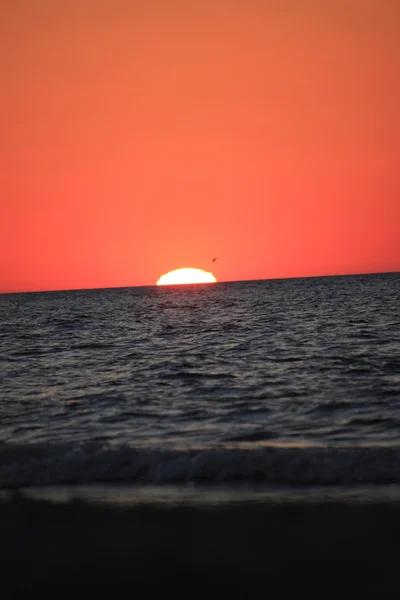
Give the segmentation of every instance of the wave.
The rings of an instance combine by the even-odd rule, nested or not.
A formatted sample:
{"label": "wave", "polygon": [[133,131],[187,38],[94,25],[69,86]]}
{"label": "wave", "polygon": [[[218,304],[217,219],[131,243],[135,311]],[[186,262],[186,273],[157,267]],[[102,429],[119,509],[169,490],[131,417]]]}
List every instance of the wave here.
{"label": "wave", "polygon": [[30,486],[59,485],[91,483],[138,483],[169,484],[174,483],[261,482],[291,486],[314,485],[336,485],[400,483],[400,448],[392,447],[339,448],[313,447],[267,447],[255,449],[228,448],[193,450],[170,450],[123,447],[105,447],[99,443],[55,445],[51,444],[26,445],[0,444],[0,489],[9,489]]}

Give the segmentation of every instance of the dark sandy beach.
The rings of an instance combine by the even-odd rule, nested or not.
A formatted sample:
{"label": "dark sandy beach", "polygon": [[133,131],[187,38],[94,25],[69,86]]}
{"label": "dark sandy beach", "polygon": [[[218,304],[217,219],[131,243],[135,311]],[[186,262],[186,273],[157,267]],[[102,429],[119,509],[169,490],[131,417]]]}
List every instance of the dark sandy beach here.
{"label": "dark sandy beach", "polygon": [[[252,597],[292,598],[304,593],[309,597],[396,597],[400,579],[400,505],[386,502],[375,503],[345,502],[266,502],[208,507],[178,506],[163,507],[147,505],[125,507],[94,505],[80,501],[60,504],[16,496],[0,504],[1,557],[3,589],[8,590],[7,597],[23,597],[29,590],[49,584],[57,584],[57,590],[72,585],[128,585],[140,591],[137,586],[155,586],[160,593],[172,592],[188,598],[202,591],[219,597],[218,584],[228,585],[230,597]],[[83,588],[77,586],[73,594],[83,595]]]}

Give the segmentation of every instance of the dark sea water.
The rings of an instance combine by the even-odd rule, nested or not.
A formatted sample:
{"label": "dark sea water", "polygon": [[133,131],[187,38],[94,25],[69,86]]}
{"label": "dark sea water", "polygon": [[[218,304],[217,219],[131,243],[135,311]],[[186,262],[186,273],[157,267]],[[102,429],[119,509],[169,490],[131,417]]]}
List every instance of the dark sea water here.
{"label": "dark sea water", "polygon": [[12,589],[11,597],[25,597],[32,587],[45,584],[104,584],[159,585],[160,592],[190,597],[203,587],[219,597],[217,584],[229,584],[231,598],[292,598],[304,592],[308,598],[387,598],[400,586],[398,564],[400,532],[400,274],[389,274],[211,284],[196,286],[156,287],[0,295],[0,542],[2,589]]}
{"label": "dark sea water", "polygon": [[0,486],[4,488],[32,485],[101,482],[137,483],[232,482],[261,482],[287,485],[310,484],[389,483],[400,482],[400,274],[389,274],[239,282],[186,286],[132,288],[0,295]]}

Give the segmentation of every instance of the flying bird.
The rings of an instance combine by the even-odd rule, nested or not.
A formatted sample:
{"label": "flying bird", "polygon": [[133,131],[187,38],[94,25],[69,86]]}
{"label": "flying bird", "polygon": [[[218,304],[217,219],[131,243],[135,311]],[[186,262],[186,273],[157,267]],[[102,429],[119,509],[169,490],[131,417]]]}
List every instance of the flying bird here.
{"label": "flying bird", "polygon": [[216,257],[211,260],[214,262],[215,262],[217,258],[218,257]]}

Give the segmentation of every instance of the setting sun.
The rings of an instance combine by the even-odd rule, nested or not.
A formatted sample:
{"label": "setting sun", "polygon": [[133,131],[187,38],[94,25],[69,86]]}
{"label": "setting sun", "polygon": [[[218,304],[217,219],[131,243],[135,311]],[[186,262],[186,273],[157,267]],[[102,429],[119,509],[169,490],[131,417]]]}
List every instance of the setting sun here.
{"label": "setting sun", "polygon": [[212,283],[216,282],[216,278],[211,272],[207,272],[203,270],[194,268],[181,268],[162,275],[157,282],[157,285],[170,285],[185,284],[208,283]]}

